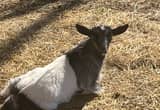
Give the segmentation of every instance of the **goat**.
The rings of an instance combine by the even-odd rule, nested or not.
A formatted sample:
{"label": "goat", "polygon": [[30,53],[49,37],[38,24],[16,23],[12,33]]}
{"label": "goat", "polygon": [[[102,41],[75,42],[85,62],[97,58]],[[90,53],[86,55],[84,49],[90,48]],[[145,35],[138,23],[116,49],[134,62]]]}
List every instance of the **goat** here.
{"label": "goat", "polygon": [[1,110],[36,110],[34,109],[41,110],[55,110],[60,103],[68,102],[74,94],[78,91],[82,91],[85,93],[89,93],[100,94],[102,91],[100,84],[98,82],[100,75],[100,71],[103,64],[104,59],[112,39],[112,37],[120,34],[126,31],[128,27],[128,24],[123,25],[116,28],[112,29],[108,26],[97,26],[90,29],[82,25],[76,24],[76,28],[78,32],[84,35],[88,36],[88,39],[80,43],[79,45],[65,53],[65,54],[59,57],[51,63],[43,67],[39,67],[32,70],[21,76],[11,79],[6,86],[1,92],[1,96],[7,99],[2,105]]}

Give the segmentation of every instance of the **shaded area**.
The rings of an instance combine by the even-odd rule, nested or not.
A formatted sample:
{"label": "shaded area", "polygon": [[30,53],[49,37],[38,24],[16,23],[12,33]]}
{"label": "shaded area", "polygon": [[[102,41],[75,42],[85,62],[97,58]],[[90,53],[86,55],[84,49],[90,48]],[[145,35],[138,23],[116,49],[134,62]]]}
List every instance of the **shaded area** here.
{"label": "shaded area", "polygon": [[78,6],[83,3],[87,3],[87,1],[85,2],[81,0],[73,0],[71,1],[66,3],[62,5],[58,6],[58,8],[54,9],[49,12],[47,16],[45,16],[28,27],[24,28],[20,33],[16,34],[18,35],[14,38],[16,39],[9,40],[7,44],[6,45],[6,46],[1,47],[0,50],[0,56],[1,62],[0,60],[0,65],[3,65],[5,61],[6,61],[10,60],[11,56],[18,52],[19,52],[20,48],[23,48],[23,44],[34,39],[33,34],[51,22],[52,22],[58,18],[62,13],[63,12],[67,10],[69,11],[70,10],[74,7]]}
{"label": "shaded area", "polygon": [[[9,19],[14,17],[21,16],[25,14],[29,13],[42,7],[43,6],[48,4],[51,3],[58,1],[59,0],[20,0],[19,3],[17,3],[6,8],[4,8],[0,10],[2,14],[0,17],[1,22],[2,21],[6,19]],[[6,12],[9,11],[9,13]],[[5,13],[7,14],[4,14]]]}
{"label": "shaded area", "polygon": [[[92,100],[96,97],[98,96],[94,94],[83,95],[81,94],[77,94],[73,96],[70,102],[61,104],[58,106],[57,110],[82,110],[85,105],[86,104]],[[24,106],[22,108],[26,110],[43,110],[41,109],[37,106],[33,105],[33,103],[27,99],[28,100],[24,100],[25,98],[25,96],[24,95],[20,95],[20,98],[16,100],[19,101],[16,103],[21,103],[19,104]],[[1,106],[0,104],[0,110],[3,108],[5,108],[6,105],[6,107],[11,103],[10,101],[6,103],[5,101]],[[0,99],[3,100],[4,102],[4,99]],[[23,108],[24,107],[26,108]]]}
{"label": "shaded area", "polygon": [[4,12],[14,9],[16,7],[17,3],[13,3],[9,4],[0,4],[0,8],[1,6],[0,11],[0,15],[4,13],[2,12]]}
{"label": "shaded area", "polygon": [[0,96],[0,107],[1,109],[1,104],[3,104],[5,100],[4,98]]}
{"label": "shaded area", "polygon": [[36,105],[29,99],[23,94],[19,94],[17,95],[11,95],[5,99],[4,103],[0,106],[0,110],[43,110],[38,106]]}
{"label": "shaded area", "polygon": [[95,98],[97,95],[93,94],[84,95],[78,94],[74,96],[73,97],[69,103],[66,103],[59,105],[58,110],[82,110],[85,105],[86,104]]}
{"label": "shaded area", "polygon": [[160,1],[154,0],[147,0],[147,2],[144,0],[135,2],[131,1],[123,1],[111,0],[113,1],[109,0],[106,0],[106,2],[101,4],[101,7],[109,8],[113,10],[122,11],[128,13],[128,12],[132,12],[141,14],[145,14],[145,18],[147,18],[152,21],[160,21]]}

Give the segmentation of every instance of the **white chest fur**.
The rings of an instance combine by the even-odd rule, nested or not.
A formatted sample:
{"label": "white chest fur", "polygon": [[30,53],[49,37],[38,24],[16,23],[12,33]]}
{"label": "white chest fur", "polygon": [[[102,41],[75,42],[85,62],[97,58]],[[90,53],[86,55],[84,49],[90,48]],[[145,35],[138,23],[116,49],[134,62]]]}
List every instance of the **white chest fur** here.
{"label": "white chest fur", "polygon": [[30,99],[35,103],[42,108],[46,110],[52,110],[56,108],[59,103],[65,102],[69,101],[73,94],[78,90],[77,85],[76,77],[74,72],[68,61],[67,57],[64,55],[63,55],[50,64],[42,68],[38,68],[34,69],[33,70],[28,72],[27,74],[20,76],[20,80],[17,84],[17,86],[21,91],[23,93]]}

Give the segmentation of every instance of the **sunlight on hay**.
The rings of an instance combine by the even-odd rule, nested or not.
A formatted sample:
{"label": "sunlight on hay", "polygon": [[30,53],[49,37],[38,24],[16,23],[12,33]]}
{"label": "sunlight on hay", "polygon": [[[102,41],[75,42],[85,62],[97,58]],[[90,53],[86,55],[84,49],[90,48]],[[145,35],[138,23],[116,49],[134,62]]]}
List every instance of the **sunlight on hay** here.
{"label": "sunlight on hay", "polygon": [[[135,0],[120,0],[122,1],[114,0],[94,0],[75,7],[70,10],[66,10],[61,13],[59,13],[55,16],[49,16],[55,19],[53,20],[32,34],[27,36],[26,42],[22,41],[26,38],[17,41],[16,43],[17,47],[13,47],[13,54],[11,55],[9,60],[5,60],[0,66],[0,87],[2,88],[9,78],[23,74],[29,70],[39,66],[43,66],[53,61],[57,57],[63,54],[83,40],[88,38],[76,32],[75,25],[77,23],[82,24],[90,28],[97,25],[102,24],[108,25],[114,28],[122,24],[129,24],[129,28],[127,32],[119,36],[114,37],[109,49],[102,72],[104,76],[102,83],[105,91],[102,95],[85,104],[82,110],[154,110],[159,110],[160,106],[160,37],[160,6],[160,2],[156,0],[143,0],[139,1]],[[14,40],[18,36],[20,32],[24,30],[28,27],[35,24],[35,22],[40,21],[46,17],[48,13],[49,13],[61,6],[62,0],[58,2],[46,4],[37,9],[19,16],[17,16],[0,21],[0,52],[8,47],[7,43]],[[13,6],[19,2],[19,0],[6,0],[0,3],[0,10]],[[13,7],[4,13],[0,14],[0,18],[3,14],[11,12]],[[21,48],[17,48],[20,44]],[[29,30],[28,33],[32,31],[34,30]]]}

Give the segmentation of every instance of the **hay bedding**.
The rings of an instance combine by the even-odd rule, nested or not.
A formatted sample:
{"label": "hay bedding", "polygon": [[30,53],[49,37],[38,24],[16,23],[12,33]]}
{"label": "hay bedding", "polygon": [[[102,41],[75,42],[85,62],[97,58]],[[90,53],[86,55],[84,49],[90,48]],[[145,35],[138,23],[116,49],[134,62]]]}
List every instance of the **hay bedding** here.
{"label": "hay bedding", "polygon": [[[11,17],[0,20],[0,54],[1,58],[0,67],[1,74],[0,75],[0,87],[2,88],[7,80],[13,77],[18,76],[36,67],[45,65],[49,63],[79,42],[84,39],[86,39],[75,31],[74,25],[78,22],[87,26],[91,27],[98,24],[106,24],[114,26],[124,23],[129,23],[130,25],[129,31],[123,35],[113,39],[102,73],[104,74],[104,78],[102,82],[105,91],[100,97],[84,96],[78,96],[74,97],[69,104],[64,104],[58,108],[61,110],[101,110],[122,110],[120,109],[129,110],[144,110],[148,109],[153,110],[159,110],[160,106],[160,62],[159,58],[160,54],[160,41],[159,37],[160,33],[159,15],[160,11],[159,1],[155,0],[141,1],[135,0],[131,1],[103,0],[83,1],[81,5],[77,5],[71,9],[64,10],[56,15],[48,15],[54,12],[59,7],[64,4],[63,1],[58,1],[51,3],[38,3],[37,0],[32,1],[36,6],[32,6],[32,10],[26,10],[26,12],[21,11]],[[5,0],[0,3],[0,18],[12,12],[20,1],[18,0]],[[24,7],[20,6],[15,10],[23,10]],[[21,39],[20,38],[23,32],[26,36]],[[42,19],[47,23],[43,27]],[[42,26],[40,28],[35,29],[36,26]],[[33,26],[34,28],[28,29],[28,28]],[[12,44],[13,40],[16,42]]]}

